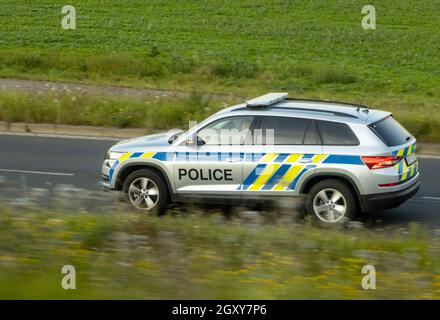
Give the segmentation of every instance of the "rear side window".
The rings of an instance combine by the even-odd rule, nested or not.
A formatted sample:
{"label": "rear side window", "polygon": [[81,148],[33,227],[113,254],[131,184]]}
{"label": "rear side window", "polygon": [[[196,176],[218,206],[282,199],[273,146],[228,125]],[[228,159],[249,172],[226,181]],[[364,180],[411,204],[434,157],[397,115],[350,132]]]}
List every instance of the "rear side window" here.
{"label": "rear side window", "polygon": [[349,126],[343,123],[332,122],[326,121],[318,121],[318,125],[323,144],[326,145],[358,145],[359,142],[355,135],[352,131]]}
{"label": "rear side window", "polygon": [[273,143],[276,145],[295,145],[302,144],[306,129],[308,121],[307,119],[294,118],[286,117],[266,116],[262,118],[260,127],[265,136],[265,140],[266,144],[271,144],[272,142],[271,134],[273,133]]}
{"label": "rear side window", "polygon": [[411,139],[411,134],[391,116],[370,125],[369,126],[385,143],[388,146],[396,146],[404,144]]}

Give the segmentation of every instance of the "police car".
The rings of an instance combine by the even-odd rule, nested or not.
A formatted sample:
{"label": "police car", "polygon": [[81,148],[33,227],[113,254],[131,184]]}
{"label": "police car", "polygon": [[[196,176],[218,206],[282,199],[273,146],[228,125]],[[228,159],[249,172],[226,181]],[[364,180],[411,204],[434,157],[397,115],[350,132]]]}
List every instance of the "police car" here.
{"label": "police car", "polygon": [[184,202],[192,198],[223,201],[270,200],[306,194],[306,211],[320,222],[337,223],[353,217],[358,212],[369,212],[397,207],[418,191],[420,183],[416,153],[416,139],[394,119],[391,113],[363,106],[337,102],[295,99],[289,99],[285,93],[270,93],[265,95],[222,110],[185,132],[157,134],[119,142],[108,150],[102,169],[105,188],[122,191],[127,201],[140,210],[156,210],[162,214],[171,202]]}

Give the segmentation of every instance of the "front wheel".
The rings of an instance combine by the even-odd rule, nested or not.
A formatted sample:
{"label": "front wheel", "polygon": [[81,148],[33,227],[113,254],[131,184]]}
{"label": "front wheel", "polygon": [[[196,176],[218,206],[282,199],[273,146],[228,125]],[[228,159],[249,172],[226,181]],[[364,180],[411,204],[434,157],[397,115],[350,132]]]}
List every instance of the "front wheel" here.
{"label": "front wheel", "polygon": [[167,188],[162,178],[156,173],[150,170],[142,169],[133,172],[125,179],[122,189],[126,200],[133,205],[136,209],[144,211],[157,211],[158,214],[163,214],[168,204],[168,195]]}
{"label": "front wheel", "polygon": [[342,223],[345,221],[354,217],[356,212],[356,200],[350,188],[344,183],[338,180],[325,180],[320,182],[319,182],[311,188],[307,197],[306,208],[308,213],[317,221],[327,224],[335,224]]}

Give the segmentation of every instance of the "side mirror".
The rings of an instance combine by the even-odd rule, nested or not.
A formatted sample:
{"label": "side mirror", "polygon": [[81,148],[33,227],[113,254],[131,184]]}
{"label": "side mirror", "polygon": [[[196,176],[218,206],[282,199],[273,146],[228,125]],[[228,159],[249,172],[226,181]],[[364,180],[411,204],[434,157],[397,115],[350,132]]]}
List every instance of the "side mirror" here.
{"label": "side mirror", "polygon": [[168,140],[168,143],[171,144],[177,139],[179,135],[177,134],[172,135]]}
{"label": "side mirror", "polygon": [[191,138],[186,140],[186,145],[189,146],[193,146],[198,145],[196,146],[201,146],[206,144],[206,142],[198,136],[197,135],[196,139],[191,139]]}
{"label": "side mirror", "polygon": [[195,145],[194,140],[190,138],[191,139],[187,139],[186,141],[186,145],[189,146],[194,146]]}

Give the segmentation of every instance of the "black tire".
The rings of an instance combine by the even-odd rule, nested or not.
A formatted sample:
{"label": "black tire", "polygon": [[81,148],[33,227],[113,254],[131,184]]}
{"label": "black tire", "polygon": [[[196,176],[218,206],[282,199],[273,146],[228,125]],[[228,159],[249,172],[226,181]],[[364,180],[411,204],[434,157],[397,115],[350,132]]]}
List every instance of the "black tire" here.
{"label": "black tire", "polygon": [[[135,208],[140,211],[149,212],[155,212],[159,215],[164,214],[169,203],[169,198],[168,189],[163,179],[160,175],[153,171],[148,169],[141,169],[133,172],[124,180],[122,187],[123,194],[124,200],[130,204]],[[154,183],[157,187],[158,193],[158,198],[153,208],[149,209],[141,209],[136,206],[132,201],[128,192],[131,184],[135,181],[144,177]]]}
{"label": "black tire", "polygon": [[[357,201],[350,187],[341,181],[333,179],[327,179],[319,182],[312,187],[307,195],[306,208],[307,213],[317,222],[328,225],[336,224],[340,224],[355,217],[357,209]],[[314,207],[315,197],[317,202],[316,204],[319,205],[333,206],[337,208],[336,206],[345,206],[345,213],[340,217],[338,211],[331,211],[331,214],[324,211],[319,214],[316,212]],[[343,196],[335,203],[331,203],[327,204],[322,201],[321,196],[317,196],[322,190],[330,202],[329,196],[333,195],[332,190],[339,192]],[[331,222],[331,216],[333,216],[334,222]],[[339,218],[335,218],[336,214]],[[327,222],[325,220],[327,216]]]}

